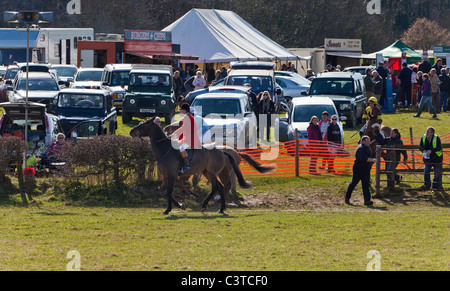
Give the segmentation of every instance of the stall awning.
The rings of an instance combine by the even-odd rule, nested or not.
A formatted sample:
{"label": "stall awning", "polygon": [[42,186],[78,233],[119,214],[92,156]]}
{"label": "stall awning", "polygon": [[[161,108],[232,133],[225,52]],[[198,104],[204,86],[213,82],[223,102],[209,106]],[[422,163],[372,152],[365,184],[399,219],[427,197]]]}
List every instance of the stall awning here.
{"label": "stall awning", "polygon": [[[0,29],[0,49],[27,49],[27,30],[7,29]],[[35,31],[31,30],[30,33],[30,48],[36,48],[38,38],[39,34],[39,31]]]}
{"label": "stall awning", "polygon": [[153,59],[163,59],[184,60],[198,60],[198,57],[194,56],[189,56],[180,54],[172,53],[160,53],[154,52],[156,53],[136,52],[126,51],[126,53],[132,55],[144,58]]}
{"label": "stall awning", "polygon": [[[326,52],[327,55],[342,57],[352,58],[361,59],[371,59],[374,57],[371,55],[364,54],[357,52]],[[376,59],[376,56],[375,57]]]}

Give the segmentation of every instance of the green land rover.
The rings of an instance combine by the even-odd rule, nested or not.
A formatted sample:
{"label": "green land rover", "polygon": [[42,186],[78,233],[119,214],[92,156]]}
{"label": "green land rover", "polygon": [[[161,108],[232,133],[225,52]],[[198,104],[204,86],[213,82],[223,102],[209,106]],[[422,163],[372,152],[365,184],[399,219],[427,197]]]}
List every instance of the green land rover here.
{"label": "green land rover", "polygon": [[134,65],[130,72],[129,79],[129,85],[123,103],[122,117],[123,123],[127,123],[131,121],[133,117],[143,118],[147,117],[156,116],[165,117],[166,123],[169,123],[175,112],[175,96],[173,88],[172,67],[164,65]]}

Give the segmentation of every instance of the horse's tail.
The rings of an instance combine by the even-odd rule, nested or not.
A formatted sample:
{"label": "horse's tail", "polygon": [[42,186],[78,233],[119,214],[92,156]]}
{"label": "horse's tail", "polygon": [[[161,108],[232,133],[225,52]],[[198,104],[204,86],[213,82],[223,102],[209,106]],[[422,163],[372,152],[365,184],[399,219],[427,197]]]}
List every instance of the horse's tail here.
{"label": "horse's tail", "polygon": [[243,159],[249,163],[249,165],[260,173],[267,173],[271,172],[276,169],[276,165],[270,164],[272,165],[265,165],[260,163],[253,158],[249,155],[244,153],[239,153],[239,154]]}
{"label": "horse's tail", "polygon": [[229,153],[225,152],[223,152],[228,158],[230,162],[238,180],[240,186],[243,188],[247,189],[252,187],[254,185],[250,182],[246,182],[244,178],[242,172],[239,167],[236,163],[233,157]]}

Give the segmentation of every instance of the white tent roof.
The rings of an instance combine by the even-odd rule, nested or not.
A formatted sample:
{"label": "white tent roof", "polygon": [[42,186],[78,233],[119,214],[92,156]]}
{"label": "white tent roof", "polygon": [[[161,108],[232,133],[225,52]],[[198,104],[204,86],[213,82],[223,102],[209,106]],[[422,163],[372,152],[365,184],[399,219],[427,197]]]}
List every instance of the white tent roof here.
{"label": "white tent roof", "polygon": [[192,9],[182,17],[162,30],[172,32],[172,42],[181,45],[181,54],[199,56],[198,62],[215,63],[224,62],[261,60],[268,61],[277,59],[284,60],[290,60],[303,59],[265,36],[236,14],[230,11],[198,9]]}

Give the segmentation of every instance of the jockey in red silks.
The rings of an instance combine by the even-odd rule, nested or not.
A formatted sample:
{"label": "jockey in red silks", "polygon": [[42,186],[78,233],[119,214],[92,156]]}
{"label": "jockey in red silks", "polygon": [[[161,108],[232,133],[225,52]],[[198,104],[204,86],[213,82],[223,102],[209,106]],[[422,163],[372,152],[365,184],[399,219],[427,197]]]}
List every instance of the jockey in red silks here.
{"label": "jockey in red silks", "polygon": [[183,159],[183,165],[179,173],[184,173],[190,170],[188,155],[186,152],[187,149],[202,149],[202,144],[198,134],[198,127],[193,115],[190,112],[190,106],[186,103],[181,106],[180,114],[184,116],[181,122],[181,127],[172,134],[172,139],[178,139],[180,145],[179,148],[181,155]]}

